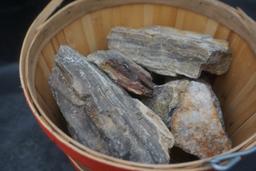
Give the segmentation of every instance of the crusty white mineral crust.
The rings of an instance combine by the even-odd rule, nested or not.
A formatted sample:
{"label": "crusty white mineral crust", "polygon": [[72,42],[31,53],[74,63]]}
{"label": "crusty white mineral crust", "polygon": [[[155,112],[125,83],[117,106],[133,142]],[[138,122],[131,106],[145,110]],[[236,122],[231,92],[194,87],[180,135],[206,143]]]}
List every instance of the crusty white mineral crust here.
{"label": "crusty white mineral crust", "polygon": [[209,85],[203,82],[186,80],[175,80],[159,86],[155,86],[154,90],[153,97],[144,99],[143,102],[162,118],[163,121],[167,124],[174,136],[175,140],[175,145],[187,152],[202,158],[213,156],[225,152],[231,148],[231,143],[225,131],[224,126],[223,118],[219,101]]}

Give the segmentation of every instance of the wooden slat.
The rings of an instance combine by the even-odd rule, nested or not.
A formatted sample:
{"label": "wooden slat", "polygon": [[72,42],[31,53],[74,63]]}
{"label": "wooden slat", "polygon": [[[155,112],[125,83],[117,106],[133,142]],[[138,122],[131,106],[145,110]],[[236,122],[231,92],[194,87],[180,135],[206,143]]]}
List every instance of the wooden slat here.
{"label": "wooden slat", "polygon": [[45,101],[47,105],[53,113],[58,111],[58,109],[57,105],[51,94],[51,92],[48,84],[48,80],[50,72],[49,71],[44,62],[44,57],[42,56],[39,61],[41,61],[40,62],[37,69],[36,88],[38,92],[41,96],[44,101]]}
{"label": "wooden slat", "polygon": [[37,93],[37,97],[45,111],[47,112],[47,116],[56,124],[60,123],[61,119],[60,121],[61,114],[60,116],[59,111],[56,103],[51,94],[48,83],[48,79],[50,72],[47,65],[45,61],[45,58],[42,53],[39,57],[38,62],[37,68],[36,68],[35,87]]}
{"label": "wooden slat", "polygon": [[206,34],[210,34],[210,35],[214,36],[217,30],[219,24],[215,21],[211,19],[208,19],[206,25],[204,33]]}
{"label": "wooden slat", "polygon": [[[111,29],[114,25],[113,20],[112,22],[112,17],[114,17],[114,15],[112,15],[112,13],[113,9],[111,8],[106,8],[108,9],[104,9],[100,11],[101,15],[102,29],[103,30],[105,35],[107,35],[111,30]],[[105,38],[106,40],[106,37]]]}
{"label": "wooden slat", "polygon": [[[242,78],[245,76],[240,74],[247,71],[236,69],[241,66],[245,66],[240,63],[243,61],[243,58],[240,58],[240,55],[243,55],[245,46],[244,42],[240,41],[242,42],[237,42],[239,43],[233,46],[238,48],[237,49],[232,51],[233,55],[232,58],[232,62],[229,70],[228,73],[222,76],[221,82],[218,82],[218,87],[219,87],[222,89],[218,92],[221,93],[222,101],[227,101],[227,100],[231,94],[234,94],[235,92],[239,91],[238,87],[242,88],[241,87],[240,85],[245,83],[241,82],[241,81],[245,80]],[[237,80],[240,78],[241,78],[241,80]],[[226,86],[223,87],[223,84],[224,85]],[[235,90],[236,90],[238,91],[234,91]],[[221,85],[222,87],[220,87]]]}
{"label": "wooden slat", "polygon": [[239,53],[242,49],[238,48],[241,47],[243,44],[244,46],[244,43],[240,37],[237,34],[233,33],[230,36],[229,40],[230,44],[230,47],[232,51],[232,62],[228,72],[226,74],[216,77],[213,87],[216,93],[222,102],[227,98],[227,93],[231,87],[233,87],[236,82],[236,75],[233,74],[233,72],[236,72],[236,68],[237,70],[235,63]]}
{"label": "wooden slat", "polygon": [[[176,21],[177,13],[177,8],[165,6],[163,5],[164,6],[158,5],[160,6],[155,6],[154,8],[153,21],[154,25],[172,26],[174,26]],[[143,16],[146,17],[148,16]]]}
{"label": "wooden slat", "polygon": [[220,24],[218,27],[216,32],[214,36],[216,38],[226,40],[228,39],[230,33],[231,33],[230,29],[229,29],[226,27]]}
{"label": "wooden slat", "polygon": [[96,50],[97,48],[97,44],[95,38],[95,34],[92,23],[91,15],[87,15],[81,19],[81,21],[83,29],[84,35],[85,33],[86,44],[88,44],[89,50],[90,51],[92,52]]}
{"label": "wooden slat", "polygon": [[234,126],[233,127],[237,126],[236,127],[233,132],[229,133],[232,134],[237,131],[242,124],[256,112],[255,106],[256,106],[255,92],[255,88],[253,91],[254,93],[252,95],[248,96],[248,100],[242,101],[239,105],[238,109],[236,109],[236,116],[239,116],[239,118],[235,117],[234,118],[231,117],[228,119],[232,121],[233,118]]}
{"label": "wooden slat", "polygon": [[193,12],[188,11],[185,13],[184,22],[183,20],[183,25],[182,29],[191,31],[203,33],[205,30],[206,24],[208,20],[208,18],[204,16],[197,14]]}
{"label": "wooden slat", "polygon": [[45,58],[46,60],[46,58],[42,52],[39,56],[37,66],[37,68],[41,69],[36,71],[41,71],[40,75],[42,75],[44,79],[47,78],[48,78],[49,74],[50,76],[51,68],[49,68],[47,64]]}
{"label": "wooden slat", "polygon": [[54,52],[56,53],[57,52],[59,48],[59,44],[57,39],[58,38],[54,37],[51,39],[51,43],[53,47]]}
{"label": "wooden slat", "polygon": [[66,41],[65,35],[63,31],[59,31],[61,32],[57,33],[56,37],[58,41],[58,42],[60,45],[63,44],[67,44],[67,39]]}
{"label": "wooden slat", "polygon": [[144,26],[149,26],[153,25],[154,15],[153,17],[154,13],[154,5],[149,4],[145,4],[144,7]]}
{"label": "wooden slat", "polygon": [[144,15],[144,6],[142,5],[128,5],[124,6],[121,6],[120,8],[121,20],[121,24],[122,26],[126,26],[135,28],[139,28],[143,27],[144,23],[144,19],[143,21]]}
{"label": "wooden slat", "polygon": [[256,99],[255,100],[256,94],[256,73],[254,73],[251,77],[251,78],[237,94],[236,92],[237,96],[235,98],[230,100],[225,103],[224,111],[228,118],[227,122],[230,126],[229,129],[229,133],[232,134],[235,130],[236,132],[237,128],[241,126],[241,124],[251,116],[251,114],[256,112],[256,107],[251,104],[255,105]]}
{"label": "wooden slat", "polygon": [[254,106],[256,99],[256,60],[254,55],[244,40],[240,38],[237,34],[231,33],[229,37],[230,44],[231,50],[232,48],[233,60],[231,66],[228,73],[222,76],[217,78],[214,85],[214,88],[218,96],[220,97],[223,108],[225,122],[227,127],[228,134],[232,134],[249,118],[250,118],[252,113],[256,112],[256,108]]}
{"label": "wooden slat", "polygon": [[120,26],[122,24],[121,19],[121,9],[118,7],[113,7],[115,8],[111,8],[111,25],[112,27],[116,26]]}
{"label": "wooden slat", "polygon": [[102,15],[100,11],[96,11],[98,12],[95,12],[91,14],[90,15],[91,20],[92,28],[94,31],[93,33],[95,34],[96,32],[96,35],[94,35],[95,43],[96,41],[96,46],[98,50],[101,49],[106,49],[107,47],[106,38],[107,34],[106,30],[104,30],[103,24],[103,20],[108,20],[109,23],[111,21],[108,18],[102,17]]}
{"label": "wooden slat", "polygon": [[225,110],[226,104],[227,95],[229,91],[236,83],[236,75],[233,74],[233,72],[236,72],[236,66],[235,64],[237,60],[236,59],[237,55],[239,52],[238,50],[240,46],[244,44],[244,42],[242,42],[240,37],[236,34],[235,33],[231,33],[229,39],[230,45],[232,52],[232,62],[228,72],[226,74],[216,77],[215,81],[213,85],[213,88],[215,92],[219,98],[221,102],[223,113],[224,111],[224,118],[226,127],[228,132],[229,132],[231,125],[232,127],[233,122],[229,122],[228,124],[228,117],[229,113]]}
{"label": "wooden slat", "polygon": [[[250,89],[246,91],[242,90],[242,92],[244,95],[238,103],[240,103],[236,105],[239,106],[234,110],[236,114],[236,116],[233,116],[235,122],[234,122],[237,126],[240,122],[241,123],[250,117],[251,114],[256,112],[256,107],[255,109],[256,104],[256,100],[255,98],[256,94],[255,85],[255,73],[253,77],[253,79],[254,85],[250,85],[251,87],[254,86],[254,88],[250,88]],[[234,105],[231,104],[231,105],[233,109],[235,108]],[[232,120],[232,117],[229,117],[230,120]],[[239,120],[237,120],[237,117],[239,117]]]}
{"label": "wooden slat", "polygon": [[175,27],[179,29],[183,29],[183,25],[185,18],[186,10],[180,9],[178,9],[177,12],[176,20],[175,25]]}
{"label": "wooden slat", "polygon": [[79,51],[79,52],[83,54],[87,54],[89,51],[89,47],[86,41],[86,40],[83,29],[82,25],[80,21],[81,20],[76,20],[76,21],[72,23],[64,29],[65,38],[66,38],[68,44],[72,47]]}
{"label": "wooden slat", "polygon": [[[226,97],[227,95],[226,101],[228,101],[231,103],[241,98],[238,95],[246,86],[250,81],[253,81],[253,75],[255,75],[256,71],[256,66],[255,68],[256,60],[250,49],[249,49],[247,45],[243,44],[238,52],[240,52],[236,55],[239,55],[235,58],[234,56],[233,66],[234,70],[233,68],[232,74],[236,80],[233,80],[237,82],[234,84],[226,90]],[[235,68],[240,68],[238,69]]]}
{"label": "wooden slat", "polygon": [[64,45],[68,43],[67,42],[63,31],[61,31],[58,33],[53,37],[51,42],[52,42],[53,47],[55,51],[56,52],[57,52],[60,46],[60,45]]}
{"label": "wooden slat", "polygon": [[49,69],[51,69],[54,65],[54,58],[56,53],[54,48],[51,42],[50,42],[43,48],[42,53],[43,55],[46,63]]}
{"label": "wooden slat", "polygon": [[236,132],[232,135],[231,136],[232,141],[234,146],[235,146],[239,144],[254,134],[255,134],[256,130],[256,125],[255,127],[256,119],[256,113],[255,113],[247,120],[246,120],[240,128],[236,130]]}

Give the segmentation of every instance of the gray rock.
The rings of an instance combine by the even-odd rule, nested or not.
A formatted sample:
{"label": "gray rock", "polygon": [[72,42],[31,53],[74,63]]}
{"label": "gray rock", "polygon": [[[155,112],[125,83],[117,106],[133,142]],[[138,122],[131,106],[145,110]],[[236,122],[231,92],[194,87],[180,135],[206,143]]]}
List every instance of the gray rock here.
{"label": "gray rock", "polygon": [[151,96],[153,92],[153,87],[154,83],[152,82],[152,78],[150,74],[140,66],[138,65],[134,62],[126,58],[123,54],[118,51],[114,50],[104,50],[106,51],[100,50],[102,51],[97,51],[87,56],[88,60],[94,63],[102,70],[109,75],[109,77],[126,90],[138,95],[147,96]]}
{"label": "gray rock", "polygon": [[151,98],[144,98],[143,97],[142,102],[154,111],[155,113],[159,115],[166,125],[169,125],[171,115],[175,108],[179,105],[181,92],[184,92],[190,82],[187,80],[174,80],[176,81],[171,81],[168,83],[162,85],[158,85],[154,86],[154,89],[153,94]]}
{"label": "gray rock", "polygon": [[145,104],[158,114],[159,114],[171,130],[175,139],[175,145],[184,150],[184,151],[202,158],[210,157],[224,152],[231,149],[231,143],[225,131],[222,113],[218,99],[208,84],[196,81],[182,80],[175,80],[160,86],[156,86],[154,90],[153,98],[144,100]]}
{"label": "gray rock", "polygon": [[174,139],[171,133],[158,116],[151,110],[139,101],[130,97],[127,93],[114,83],[101,71],[94,65],[89,62],[82,56],[67,46],[61,46],[58,52],[56,60],[56,64],[49,79],[49,84],[52,90],[53,94],[62,113],[68,124],[69,131],[74,138],[86,146],[101,153],[126,160],[147,163],[152,163],[156,164],[169,162],[169,157],[168,150],[174,145]]}
{"label": "gray rock", "polygon": [[115,49],[120,51],[132,60],[151,71],[161,75],[170,76],[183,75],[192,78],[198,78],[203,70],[219,75],[225,73],[229,68],[231,61],[231,56],[227,41],[213,39],[210,35],[199,34],[191,32],[179,30],[167,27],[153,26],[155,27],[151,27],[140,29],[134,29],[122,27],[114,27],[107,38],[108,40],[108,45],[109,49]]}

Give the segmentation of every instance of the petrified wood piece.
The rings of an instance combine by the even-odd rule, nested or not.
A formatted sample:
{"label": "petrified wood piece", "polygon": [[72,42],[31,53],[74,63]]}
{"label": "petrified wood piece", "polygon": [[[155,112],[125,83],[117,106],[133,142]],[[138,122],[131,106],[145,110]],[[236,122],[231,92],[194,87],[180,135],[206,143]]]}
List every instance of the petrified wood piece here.
{"label": "petrified wood piece", "polygon": [[203,70],[219,75],[225,73],[228,69],[231,62],[231,58],[227,41],[213,39],[210,35],[199,34],[191,32],[179,30],[167,27],[153,26],[155,27],[151,27],[140,29],[134,29],[122,27],[114,27],[108,36],[108,45],[109,49],[115,49],[120,51],[135,62],[145,67],[149,70],[158,74],[168,76],[184,75],[191,78],[198,78]]}
{"label": "petrified wood piece", "polygon": [[77,140],[86,146],[99,152],[119,158],[127,160],[145,163],[169,163],[169,158],[168,150],[173,146],[174,142],[172,134],[157,115],[151,110],[139,101],[130,97],[129,95],[113,82],[101,71],[94,65],[89,62],[82,56],[67,46],[61,46],[58,52],[56,60],[56,66],[53,70],[49,80],[49,83],[56,101],[68,124],[71,135]]}
{"label": "petrified wood piece", "polygon": [[149,96],[153,95],[152,94],[152,89],[154,84],[153,84],[151,75],[145,70],[134,62],[125,57],[123,54],[118,51],[114,50],[108,50],[104,51],[102,50],[91,54],[87,56],[88,60],[94,63],[102,70],[109,75],[110,78],[112,79],[119,85],[128,91],[138,95]]}
{"label": "petrified wood piece", "polygon": [[145,98],[143,99],[143,103],[153,110],[155,113],[159,115],[166,125],[169,125],[170,117],[174,109],[179,105],[180,101],[180,96],[182,92],[184,92],[190,81],[186,80],[174,80],[176,81],[171,81],[167,83],[162,85],[158,85],[154,86],[154,89],[153,94],[151,98]]}
{"label": "petrified wood piece", "polygon": [[144,101],[145,104],[152,108],[152,110],[159,114],[168,125],[174,136],[176,145],[185,151],[201,158],[204,158],[212,156],[225,152],[231,148],[231,142],[225,132],[220,105],[217,98],[208,84],[196,81],[182,80],[176,80],[161,86],[157,86],[154,91],[153,98]]}

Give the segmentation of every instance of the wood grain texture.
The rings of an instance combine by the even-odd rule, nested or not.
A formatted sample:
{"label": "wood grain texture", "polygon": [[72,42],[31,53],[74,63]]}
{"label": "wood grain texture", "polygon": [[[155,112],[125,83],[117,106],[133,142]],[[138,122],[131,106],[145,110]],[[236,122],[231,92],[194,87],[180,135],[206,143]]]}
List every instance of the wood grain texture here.
{"label": "wood grain texture", "polygon": [[94,37],[95,37],[95,34],[92,23],[91,15],[87,15],[81,19],[82,26],[84,34],[85,34],[85,38],[88,45],[89,50],[91,51],[95,51],[97,48],[97,43]]}
{"label": "wood grain texture", "polygon": [[222,77],[216,79],[215,85],[215,89],[222,102],[226,126],[227,124],[227,129],[230,135],[234,133],[252,114],[252,113],[256,112],[256,109],[252,107],[255,103],[255,93],[256,76],[255,78],[256,69],[255,67],[256,61],[255,57],[253,53],[249,48],[245,41],[238,36],[234,33],[232,33],[229,39],[233,54],[233,61],[230,67],[230,71]]}
{"label": "wood grain texture", "polygon": [[[68,44],[72,47],[76,49],[80,52],[84,54],[86,54],[88,53],[90,49],[89,50],[88,42],[86,40],[83,28],[83,26],[80,20],[77,20],[65,28],[64,31],[65,37]],[[90,26],[89,24],[88,28]],[[90,34],[92,34],[91,32]]]}
{"label": "wood grain texture", "polygon": [[219,25],[217,28],[217,30],[214,36],[216,38],[220,39],[227,40],[231,31],[231,30],[226,27],[222,25]]}
{"label": "wood grain texture", "polygon": [[87,57],[88,61],[92,62],[95,64],[103,71],[117,84],[122,87],[126,90],[137,95],[144,96],[152,96],[154,83],[152,82],[152,78],[149,72],[148,72],[143,68],[134,62],[125,57],[123,54],[118,51],[114,50],[104,50],[106,51],[100,50],[102,51],[97,51],[88,55]]}
{"label": "wood grain texture", "polygon": [[182,31],[168,27],[158,26],[149,27],[138,29],[134,29],[123,27],[114,27],[107,37],[108,44],[108,48],[118,50],[137,63],[151,71],[160,75],[171,76],[184,75],[190,78],[199,78],[202,70],[219,75],[224,74],[228,69],[231,62],[231,57],[229,51],[228,42],[214,39],[209,35],[202,34],[198,34],[194,32]]}
{"label": "wood grain texture", "polygon": [[54,51],[57,52],[60,46],[60,45],[64,45],[68,43],[67,42],[63,31],[61,31],[55,35],[52,39],[52,44],[54,48]]}
{"label": "wood grain texture", "polygon": [[[211,19],[208,19],[205,27],[204,33],[207,34],[211,34],[209,35],[214,36],[217,30],[219,24],[217,24],[219,23]],[[220,39],[222,38],[220,37],[219,37]],[[217,36],[216,37],[217,39]]]}
{"label": "wood grain texture", "polygon": [[[233,32],[230,36],[229,40],[230,46],[232,53],[232,60],[229,71],[226,74],[216,78],[215,82],[213,86],[216,92],[222,101],[223,101],[226,99],[227,95],[227,93],[231,87],[235,84],[236,80],[236,75],[231,73],[236,72],[240,72],[236,70],[237,65],[234,64],[238,61],[236,60],[241,60],[238,55],[238,52],[243,49],[244,43],[243,41],[242,43],[241,37],[234,33]],[[238,64],[239,66],[239,63]],[[223,86],[224,85],[226,86]]]}
{"label": "wood grain texture", "polygon": [[49,42],[44,48],[42,51],[43,57],[47,65],[47,66],[49,69],[53,67],[54,65],[54,61],[55,51],[53,46],[51,42]]}
{"label": "wood grain texture", "polygon": [[205,28],[208,18],[204,16],[197,14],[193,12],[187,11],[186,11],[181,15],[185,15],[184,16],[183,22],[181,27],[183,28],[181,29],[188,30],[196,32],[201,32],[203,33],[205,29]]}
{"label": "wood grain texture", "polygon": [[59,126],[63,126],[63,119],[62,119],[56,103],[52,96],[48,93],[46,93],[44,92],[50,91],[49,86],[47,83],[48,78],[50,74],[50,72],[46,62],[45,61],[43,54],[41,54],[39,58],[40,63],[39,61],[37,68],[36,69],[36,73],[37,77],[35,79],[35,87],[38,94],[37,93],[37,97],[43,105],[44,109],[48,112],[50,119],[52,119],[53,122]]}
{"label": "wood grain texture", "polygon": [[186,11],[187,10],[182,9],[178,9],[177,11],[177,15],[175,24],[175,28],[179,29],[183,29],[183,24],[185,19]]}
{"label": "wood grain texture", "polygon": [[[153,17],[153,21],[154,25],[170,26],[174,26],[176,21],[177,11],[177,9],[175,8],[170,7],[166,6],[157,6],[155,7],[154,8]],[[147,16],[144,17],[147,18]]]}
{"label": "wood grain texture", "polygon": [[144,16],[143,18],[144,26],[150,26],[154,24],[154,5],[149,4],[145,4],[144,7],[143,12],[144,10]]}
{"label": "wood grain texture", "polygon": [[169,149],[173,146],[174,142],[172,134],[157,115],[138,100],[134,99],[115,84],[101,71],[94,65],[90,63],[82,56],[67,46],[61,46],[58,52],[56,60],[56,65],[49,79],[49,84],[53,92],[53,94],[62,113],[68,123],[69,132],[76,140],[88,147],[101,153],[122,159],[127,160],[144,163],[159,164],[167,164],[169,161]]}
{"label": "wood grain texture", "polygon": [[253,135],[255,135],[256,129],[255,125],[256,119],[256,113],[255,113],[253,114],[252,114],[250,118],[249,118],[234,132],[231,137],[235,146],[240,144],[240,143]]}
{"label": "wood grain texture", "polygon": [[143,6],[138,6],[133,4],[131,5],[122,6],[120,7],[120,11],[121,25],[124,26],[128,26],[133,25],[133,27],[138,28],[142,27],[143,25],[143,17],[144,15]]}
{"label": "wood grain texture", "polygon": [[[106,32],[103,28],[104,28],[103,26],[103,22],[101,22],[105,19],[103,17],[102,19],[102,14],[99,12],[94,12],[96,13],[91,13],[90,15],[91,23],[90,23],[92,26],[92,31],[88,33],[91,34],[92,34],[94,40],[96,44],[96,49],[105,49],[107,48],[106,43],[106,37],[107,33]],[[88,25],[87,26],[88,28]]]}

